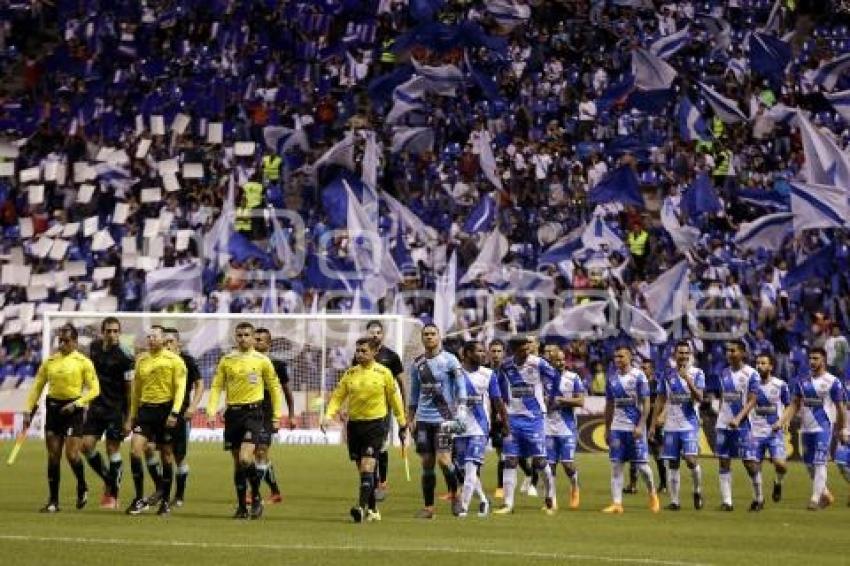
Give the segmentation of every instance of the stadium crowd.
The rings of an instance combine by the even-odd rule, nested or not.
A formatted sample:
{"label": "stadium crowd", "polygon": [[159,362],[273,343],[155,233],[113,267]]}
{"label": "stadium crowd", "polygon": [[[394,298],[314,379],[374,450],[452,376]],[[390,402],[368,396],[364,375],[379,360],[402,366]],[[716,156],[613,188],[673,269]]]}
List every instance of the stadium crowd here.
{"label": "stadium crowd", "polygon": [[[41,354],[38,314],[44,309],[206,312],[294,312],[348,283],[323,273],[350,270],[348,240],[332,230],[351,228],[351,191],[368,207],[370,194],[381,193],[376,226],[398,269],[380,269],[385,285],[363,284],[364,311],[404,313],[431,321],[433,301],[394,299],[398,291],[433,290],[455,256],[460,281],[456,293],[478,288],[496,304],[489,313],[482,299],[460,298],[454,313],[459,339],[488,338],[494,330],[528,332],[543,327],[542,307],[518,291],[543,290],[548,306],[566,290],[601,289],[656,314],[640,295],[684,257],[688,263],[688,292],[699,308],[749,307],[747,320],[684,318],[692,327],[719,332],[743,323],[751,352],[770,351],[777,359],[777,376],[788,381],[807,369],[809,347],[825,347],[831,372],[843,376],[849,367],[848,231],[834,223],[746,246],[739,237],[743,224],[790,209],[793,180],[816,183],[801,121],[789,120],[783,111],[800,107],[819,133],[844,148],[850,137],[839,99],[823,96],[850,87],[840,60],[850,49],[848,15],[819,3],[769,0],[717,2],[442,0],[304,1],[58,1],[54,3],[1,1],[0,52],[0,174],[3,328],[0,379],[33,377]],[[592,392],[623,335],[577,340],[554,325],[544,335],[564,347],[567,366],[581,374]],[[725,361],[722,341],[692,337],[699,365],[715,381]],[[636,340],[637,353],[660,365],[670,359],[676,340]],[[151,300],[153,282],[181,280],[188,272],[190,293]],[[306,268],[277,279],[250,277],[279,267],[303,251]],[[499,256],[480,270],[480,254],[495,233]],[[270,219],[273,210],[295,211],[304,221],[303,241],[296,221]],[[335,299],[327,308],[348,312],[351,299]],[[498,265],[517,268],[507,276]]]}

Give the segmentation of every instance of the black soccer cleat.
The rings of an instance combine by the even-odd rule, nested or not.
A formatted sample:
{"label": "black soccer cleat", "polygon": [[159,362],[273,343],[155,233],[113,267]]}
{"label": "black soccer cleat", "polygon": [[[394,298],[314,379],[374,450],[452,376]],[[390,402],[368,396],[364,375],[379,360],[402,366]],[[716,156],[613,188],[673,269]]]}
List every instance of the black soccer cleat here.
{"label": "black soccer cleat", "polygon": [[264,507],[263,500],[258,497],[253,499],[251,504],[250,511],[250,519],[255,520],[261,518],[263,513]]}
{"label": "black soccer cleat", "polygon": [[49,514],[58,513],[60,510],[58,503],[59,502],[49,501],[46,505],[39,509],[39,513],[47,513]]}
{"label": "black soccer cleat", "polygon": [[162,492],[157,490],[145,499],[146,502],[149,507],[153,507],[159,505],[163,501]]}
{"label": "black soccer cleat", "polygon": [[623,489],[623,493],[626,494],[637,494],[638,490],[636,485],[628,485]]}
{"label": "black soccer cleat", "polygon": [[774,481],[772,495],[772,500],[775,502],[780,502],[782,498],[782,484]]}
{"label": "black soccer cleat", "polygon": [[87,487],[82,489],[78,489],[76,503],[76,509],[80,510],[84,508],[87,504],[88,498],[88,491]]}
{"label": "black soccer cleat", "polygon": [[725,503],[722,503],[720,509],[721,511],[728,512],[732,512],[734,509],[733,505]]}
{"label": "black soccer cleat", "polygon": [[350,514],[352,518],[355,523],[362,523],[364,519],[364,509],[359,506],[353,506],[350,510]]}
{"label": "black soccer cleat", "polygon": [[157,515],[162,516],[168,516],[171,512],[171,508],[169,503],[165,500],[161,501],[161,502],[157,511]]}
{"label": "black soccer cleat", "polygon": [[676,503],[670,502],[665,508],[666,510],[671,511],[680,511],[681,507],[680,503]]}
{"label": "black soccer cleat", "polygon": [[702,510],[705,504],[704,499],[701,493],[695,492],[693,494],[693,501],[695,510]]}
{"label": "black soccer cleat", "polygon": [[246,520],[250,518],[248,510],[246,507],[241,506],[236,509],[232,519],[242,520]]}
{"label": "black soccer cleat", "polygon": [[764,508],[764,502],[756,501],[752,501],[750,506],[749,509],[750,512],[759,512],[763,510]]}
{"label": "black soccer cleat", "polygon": [[150,507],[144,498],[135,498],[127,508],[126,513],[130,515],[138,515],[144,512]]}

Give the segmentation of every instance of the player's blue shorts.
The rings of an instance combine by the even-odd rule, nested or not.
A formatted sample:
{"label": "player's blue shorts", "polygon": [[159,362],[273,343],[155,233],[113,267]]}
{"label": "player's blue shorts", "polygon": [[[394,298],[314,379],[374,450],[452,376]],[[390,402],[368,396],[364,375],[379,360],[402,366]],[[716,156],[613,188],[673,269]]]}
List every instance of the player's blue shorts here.
{"label": "player's blue shorts", "polygon": [[546,445],[547,461],[551,464],[555,464],[559,462],[573,462],[577,443],[575,434],[568,436],[546,436]]}
{"label": "player's blue shorts", "polygon": [[839,466],[846,467],[850,467],[850,444],[845,444],[839,443],[837,446],[834,458],[835,463]]}
{"label": "player's blue shorts", "polygon": [[474,436],[459,436],[454,438],[455,456],[457,463],[473,462],[477,464],[482,464],[484,460],[485,456],[487,441],[487,437],[482,435]]}
{"label": "player's blue shorts", "polygon": [[777,432],[765,437],[761,437],[751,436],[746,450],[743,456],[743,460],[760,462],[764,460],[766,453],[771,460],[786,460],[786,454],[784,437],[782,432]]}
{"label": "player's blue shorts", "polygon": [[633,431],[611,431],[609,437],[609,458],[611,462],[622,463],[628,461],[639,463],[644,463],[648,462],[648,445],[645,433],[640,439],[635,439]]}
{"label": "player's blue shorts", "polygon": [[690,431],[664,431],[663,449],[661,458],[669,460],[679,460],[682,455],[687,456],[697,456],[699,452],[698,437],[697,431],[692,430]]}
{"label": "player's blue shorts", "polygon": [[508,457],[535,457],[546,458],[546,452],[544,424],[543,419],[536,420],[524,418],[510,418],[509,422],[510,428],[510,434],[505,437],[503,443],[503,456]]}
{"label": "player's blue shorts", "polygon": [[715,453],[718,458],[731,459],[742,458],[746,453],[749,441],[749,429],[716,429],[716,440]]}
{"label": "player's blue shorts", "polygon": [[821,431],[823,432],[800,433],[803,455],[803,460],[806,465],[824,465],[828,462],[829,452],[831,441],[831,431]]}

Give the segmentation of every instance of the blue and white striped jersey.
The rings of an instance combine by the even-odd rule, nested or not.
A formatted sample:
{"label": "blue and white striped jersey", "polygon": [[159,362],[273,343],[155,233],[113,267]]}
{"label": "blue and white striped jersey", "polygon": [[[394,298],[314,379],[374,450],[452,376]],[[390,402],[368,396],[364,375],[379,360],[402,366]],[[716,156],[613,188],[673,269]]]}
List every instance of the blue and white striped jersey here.
{"label": "blue and white striped jersey", "polygon": [[802,379],[796,384],[794,394],[802,399],[802,406],[800,410],[801,426],[801,432],[807,433],[816,432],[831,432],[836,419],[836,404],[844,400],[844,390],[839,378],[829,373],[825,373],[817,377],[811,376]]}
{"label": "blue and white striped jersey", "polygon": [[467,410],[464,416],[464,432],[457,436],[488,436],[490,429],[490,404],[493,397],[500,397],[500,391],[495,372],[481,365],[477,370],[466,373],[466,398]]}
{"label": "blue and white striped jersey", "polygon": [[606,382],[606,399],[614,405],[613,417],[611,427],[611,431],[633,431],[640,421],[643,400],[649,397],[649,386],[647,377],[640,369],[631,368],[624,374],[620,374],[618,370],[608,375]]}
{"label": "blue and white striped jersey", "polygon": [[[577,428],[574,407],[565,407],[551,410],[547,415],[546,419],[545,434],[548,436],[573,436],[577,435]],[[586,394],[586,388],[580,376],[574,372],[566,370],[561,373],[559,386],[560,392],[558,396],[568,398],[574,398]]]}

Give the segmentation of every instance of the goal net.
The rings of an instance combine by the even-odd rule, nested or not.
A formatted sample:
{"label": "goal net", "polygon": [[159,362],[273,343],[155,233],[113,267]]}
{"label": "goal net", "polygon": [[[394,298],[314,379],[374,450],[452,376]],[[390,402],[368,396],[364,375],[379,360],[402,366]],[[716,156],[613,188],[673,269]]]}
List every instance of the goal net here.
{"label": "goal net", "polygon": [[[368,321],[379,320],[384,328],[384,344],[398,353],[406,367],[422,350],[418,329],[418,321],[398,315],[302,314],[230,314],[119,312],[45,312],[43,328],[43,357],[55,350],[57,330],[63,325],[71,324],[78,330],[80,350],[86,353],[92,341],[100,337],[102,320],[111,315],[121,322],[121,343],[135,354],[146,349],[146,331],[152,324],[179,330],[183,350],[195,358],[207,390],[221,356],[234,349],[234,329],[239,322],[248,321],[258,328],[268,329],[272,337],[271,358],[285,362],[294,399],[297,431],[292,433],[282,432],[279,439],[284,442],[308,443],[317,435],[318,420],[329,396],[344,371],[352,364],[355,340],[365,335]],[[193,439],[216,439],[219,435],[205,429],[206,416],[197,415],[194,424]],[[204,398],[200,407],[207,406]],[[316,442],[327,442],[326,437]]]}

